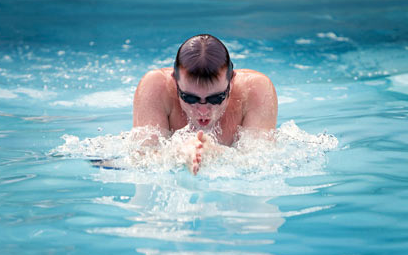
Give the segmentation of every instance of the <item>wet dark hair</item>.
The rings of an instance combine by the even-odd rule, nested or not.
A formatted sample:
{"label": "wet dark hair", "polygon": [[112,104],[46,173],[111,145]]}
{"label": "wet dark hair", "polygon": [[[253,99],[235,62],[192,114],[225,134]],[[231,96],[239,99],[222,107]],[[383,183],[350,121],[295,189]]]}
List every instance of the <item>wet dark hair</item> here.
{"label": "wet dark hair", "polygon": [[177,81],[179,78],[179,68],[181,67],[185,69],[191,78],[199,79],[201,83],[212,83],[213,79],[217,79],[218,76],[221,69],[227,67],[227,80],[230,81],[233,73],[233,66],[227,49],[221,41],[215,37],[208,34],[200,34],[190,38],[183,43],[178,50],[174,65],[174,76]]}

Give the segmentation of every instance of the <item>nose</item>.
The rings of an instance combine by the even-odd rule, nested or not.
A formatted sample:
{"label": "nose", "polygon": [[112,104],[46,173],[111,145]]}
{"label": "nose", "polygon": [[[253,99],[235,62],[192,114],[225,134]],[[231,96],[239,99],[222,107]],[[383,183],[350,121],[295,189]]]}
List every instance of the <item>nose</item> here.
{"label": "nose", "polygon": [[196,104],[196,108],[199,114],[202,116],[208,115],[208,114],[210,111],[210,105],[208,104]]}

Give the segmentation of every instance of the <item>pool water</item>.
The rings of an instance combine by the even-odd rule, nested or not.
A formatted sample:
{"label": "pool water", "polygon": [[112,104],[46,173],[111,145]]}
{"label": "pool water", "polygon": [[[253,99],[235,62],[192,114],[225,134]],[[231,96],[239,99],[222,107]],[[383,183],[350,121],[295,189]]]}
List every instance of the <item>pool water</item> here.
{"label": "pool water", "polygon": [[[0,7],[0,254],[322,254],[406,254],[408,247],[408,130],[408,2],[399,0],[393,1],[327,1],[153,1],[19,1],[2,0]],[[255,69],[268,75],[276,87],[279,103],[278,129],[270,132],[275,142],[257,140],[243,135],[243,141],[221,155],[213,155],[203,162],[203,169],[194,177],[179,161],[174,148],[188,132],[181,131],[160,145],[164,155],[160,159],[149,153],[139,158],[133,153],[138,145],[131,137],[139,130],[132,130],[132,107],[133,93],[141,77],[150,69],[171,66],[178,47],[186,38],[199,33],[210,33],[222,39],[229,49],[235,67]],[[108,160],[112,167],[99,167],[100,160]]]}

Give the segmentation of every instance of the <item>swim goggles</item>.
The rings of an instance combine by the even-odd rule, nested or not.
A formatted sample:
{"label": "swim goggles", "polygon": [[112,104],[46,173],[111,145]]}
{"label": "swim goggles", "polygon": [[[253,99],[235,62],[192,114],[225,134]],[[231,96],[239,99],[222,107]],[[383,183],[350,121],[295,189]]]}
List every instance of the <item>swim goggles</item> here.
{"label": "swim goggles", "polygon": [[218,105],[222,103],[229,94],[230,86],[230,81],[227,86],[226,90],[220,93],[216,94],[206,97],[203,103],[201,102],[201,98],[195,95],[190,94],[182,91],[179,87],[178,83],[176,82],[178,96],[185,102],[188,104],[194,104],[198,103],[201,104],[205,104],[209,103],[213,105]]}

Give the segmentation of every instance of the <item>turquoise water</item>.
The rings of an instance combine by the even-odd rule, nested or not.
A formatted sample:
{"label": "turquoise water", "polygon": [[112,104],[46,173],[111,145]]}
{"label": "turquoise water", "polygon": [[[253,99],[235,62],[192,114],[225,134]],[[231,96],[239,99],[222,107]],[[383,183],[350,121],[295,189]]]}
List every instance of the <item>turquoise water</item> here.
{"label": "turquoise water", "polygon": [[[405,254],[408,249],[408,175],[406,170],[408,161],[408,67],[408,4],[403,1],[181,1],[147,3],[143,1],[3,1],[0,7],[0,254],[345,254]],[[236,68],[256,69],[268,75],[275,84],[279,98],[278,130],[274,133],[277,142],[254,141],[229,149],[226,154],[205,163],[200,175],[194,177],[177,161],[172,148],[179,134],[171,141],[163,141],[162,148],[167,152],[164,158],[133,158],[131,136],[133,93],[141,76],[151,68],[170,66],[180,43],[190,36],[205,32],[220,37],[229,48]],[[93,166],[92,160],[111,159],[116,168],[108,169]]]}

